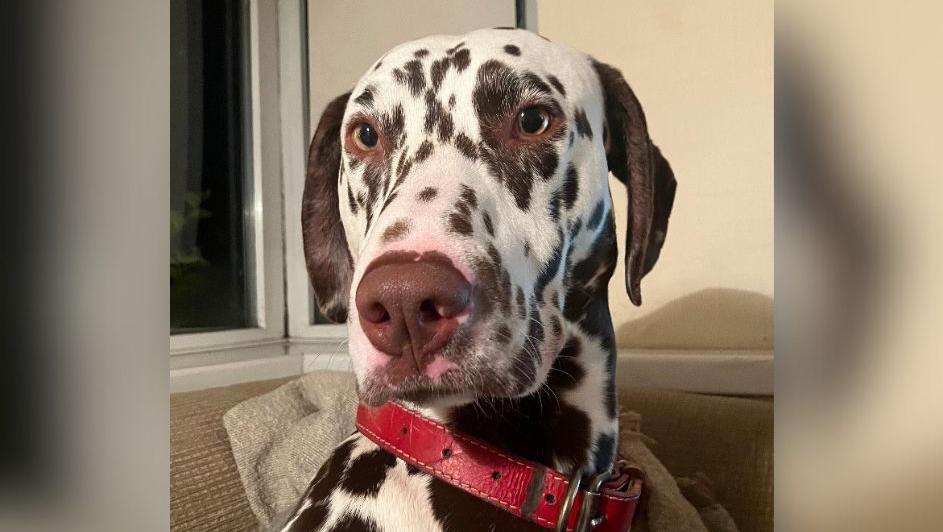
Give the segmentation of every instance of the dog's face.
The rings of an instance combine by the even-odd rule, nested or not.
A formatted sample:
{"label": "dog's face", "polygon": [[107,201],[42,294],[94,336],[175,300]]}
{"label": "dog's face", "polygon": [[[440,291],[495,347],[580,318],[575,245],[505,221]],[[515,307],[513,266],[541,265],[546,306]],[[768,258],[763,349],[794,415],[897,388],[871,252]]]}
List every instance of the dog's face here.
{"label": "dog's face", "polygon": [[[458,404],[481,396],[514,397],[530,394],[545,382],[569,327],[579,326],[579,313],[564,313],[574,297],[585,307],[586,294],[604,293],[616,256],[609,189],[606,142],[631,145],[628,119],[606,124],[607,106],[615,96],[607,95],[607,76],[622,77],[579,52],[521,30],[490,29],[459,36],[434,36],[395,47],[372,66],[349,94],[338,98],[326,108],[311,148],[303,218],[308,266],[322,311],[328,318],[349,323],[349,347],[362,401],[373,405],[392,399]],[[655,260],[665,228],[653,219],[656,206],[648,195],[648,212],[630,213],[642,218],[637,245],[643,247],[630,283],[637,293],[639,279]],[[654,186],[653,151],[644,135],[647,167],[638,179],[641,197]],[[625,164],[631,154],[611,155]]]}

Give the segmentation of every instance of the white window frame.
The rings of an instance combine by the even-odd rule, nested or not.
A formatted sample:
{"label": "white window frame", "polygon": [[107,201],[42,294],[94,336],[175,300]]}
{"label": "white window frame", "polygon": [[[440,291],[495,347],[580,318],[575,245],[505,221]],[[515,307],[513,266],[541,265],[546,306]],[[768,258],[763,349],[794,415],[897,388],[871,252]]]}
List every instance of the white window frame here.
{"label": "white window frame", "polygon": [[286,280],[285,289],[288,312],[288,336],[294,344],[336,344],[348,338],[345,324],[313,324],[314,309],[312,291],[306,269],[302,237],[300,210],[304,186],[308,144],[313,133],[314,126],[309,123],[307,55],[307,20],[305,0],[280,0],[279,5],[279,15],[281,39],[280,55],[281,93],[282,168],[285,175],[298,176],[299,178],[283,180],[283,195],[285,202],[285,259]]}
{"label": "white window frame", "polygon": [[277,8],[274,3],[257,0],[249,0],[249,61],[250,113],[248,122],[251,133],[250,165],[251,173],[251,196],[246,206],[247,242],[251,247],[247,268],[254,278],[254,295],[256,326],[247,328],[169,336],[171,356],[271,345],[283,342],[285,335],[284,262],[282,241],[283,231],[279,115],[268,110],[278,108],[279,89],[278,82],[278,57],[279,53]]}

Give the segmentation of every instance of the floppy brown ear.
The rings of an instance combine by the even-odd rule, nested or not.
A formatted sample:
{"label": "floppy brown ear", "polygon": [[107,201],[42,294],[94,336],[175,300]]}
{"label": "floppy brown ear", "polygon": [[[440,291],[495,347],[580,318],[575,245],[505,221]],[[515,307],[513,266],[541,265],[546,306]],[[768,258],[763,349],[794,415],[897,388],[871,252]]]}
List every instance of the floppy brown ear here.
{"label": "floppy brown ear", "polygon": [[640,281],[655,265],[664,242],[675,193],[676,183],[671,167],[660,151],[650,140],[643,110],[634,93],[618,70],[606,64],[593,62],[602,85],[605,103],[607,161],[611,172],[628,187],[628,216],[625,263],[626,287],[630,299],[636,306],[641,304]]}
{"label": "floppy brown ear", "polygon": [[338,323],[346,321],[353,264],[340,218],[338,198],[338,184],[341,157],[340,132],[341,124],[350,92],[336,98],[328,104],[322,114],[309,149],[306,177],[301,210],[302,231],[307,270],[321,313],[330,320]]}

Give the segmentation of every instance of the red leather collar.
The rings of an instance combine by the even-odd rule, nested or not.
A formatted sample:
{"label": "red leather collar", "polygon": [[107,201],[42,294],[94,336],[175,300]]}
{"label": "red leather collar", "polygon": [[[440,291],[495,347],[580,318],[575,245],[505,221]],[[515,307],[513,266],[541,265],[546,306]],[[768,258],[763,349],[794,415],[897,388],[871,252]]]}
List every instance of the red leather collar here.
{"label": "red leather collar", "polygon": [[[453,431],[439,423],[395,403],[387,403],[375,409],[360,405],[357,414],[357,427],[363,435],[401,459],[470,494],[487,501],[517,516],[547,528],[570,531],[629,532],[642,489],[641,471],[619,462],[614,474],[596,478],[595,482],[583,482],[575,477],[575,488],[565,476],[543,465],[511,456],[476,439]],[[566,524],[565,528],[558,528],[562,515]]]}

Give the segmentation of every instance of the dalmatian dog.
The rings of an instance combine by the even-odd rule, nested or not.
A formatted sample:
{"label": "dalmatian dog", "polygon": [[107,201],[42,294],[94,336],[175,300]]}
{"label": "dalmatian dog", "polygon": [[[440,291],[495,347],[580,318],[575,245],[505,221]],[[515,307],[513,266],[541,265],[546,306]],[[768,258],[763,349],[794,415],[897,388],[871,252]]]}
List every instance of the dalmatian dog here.
{"label": "dalmatian dog", "polygon": [[[350,92],[336,98],[324,109],[310,148],[302,214],[307,267],[323,316],[349,326],[349,349],[361,402],[371,406],[394,400],[501,449],[568,474],[578,469],[589,475],[608,470],[615,457],[617,426],[614,335],[606,291],[618,257],[608,175],[610,171],[629,188],[626,287],[633,303],[641,304],[640,280],[654,266],[664,241],[675,190],[673,171],[649,138],[643,110],[619,71],[580,52],[518,28],[492,28],[457,36],[432,36],[397,46],[372,65]],[[414,468],[356,432],[338,447],[278,529],[289,531],[491,531],[542,529]]]}

